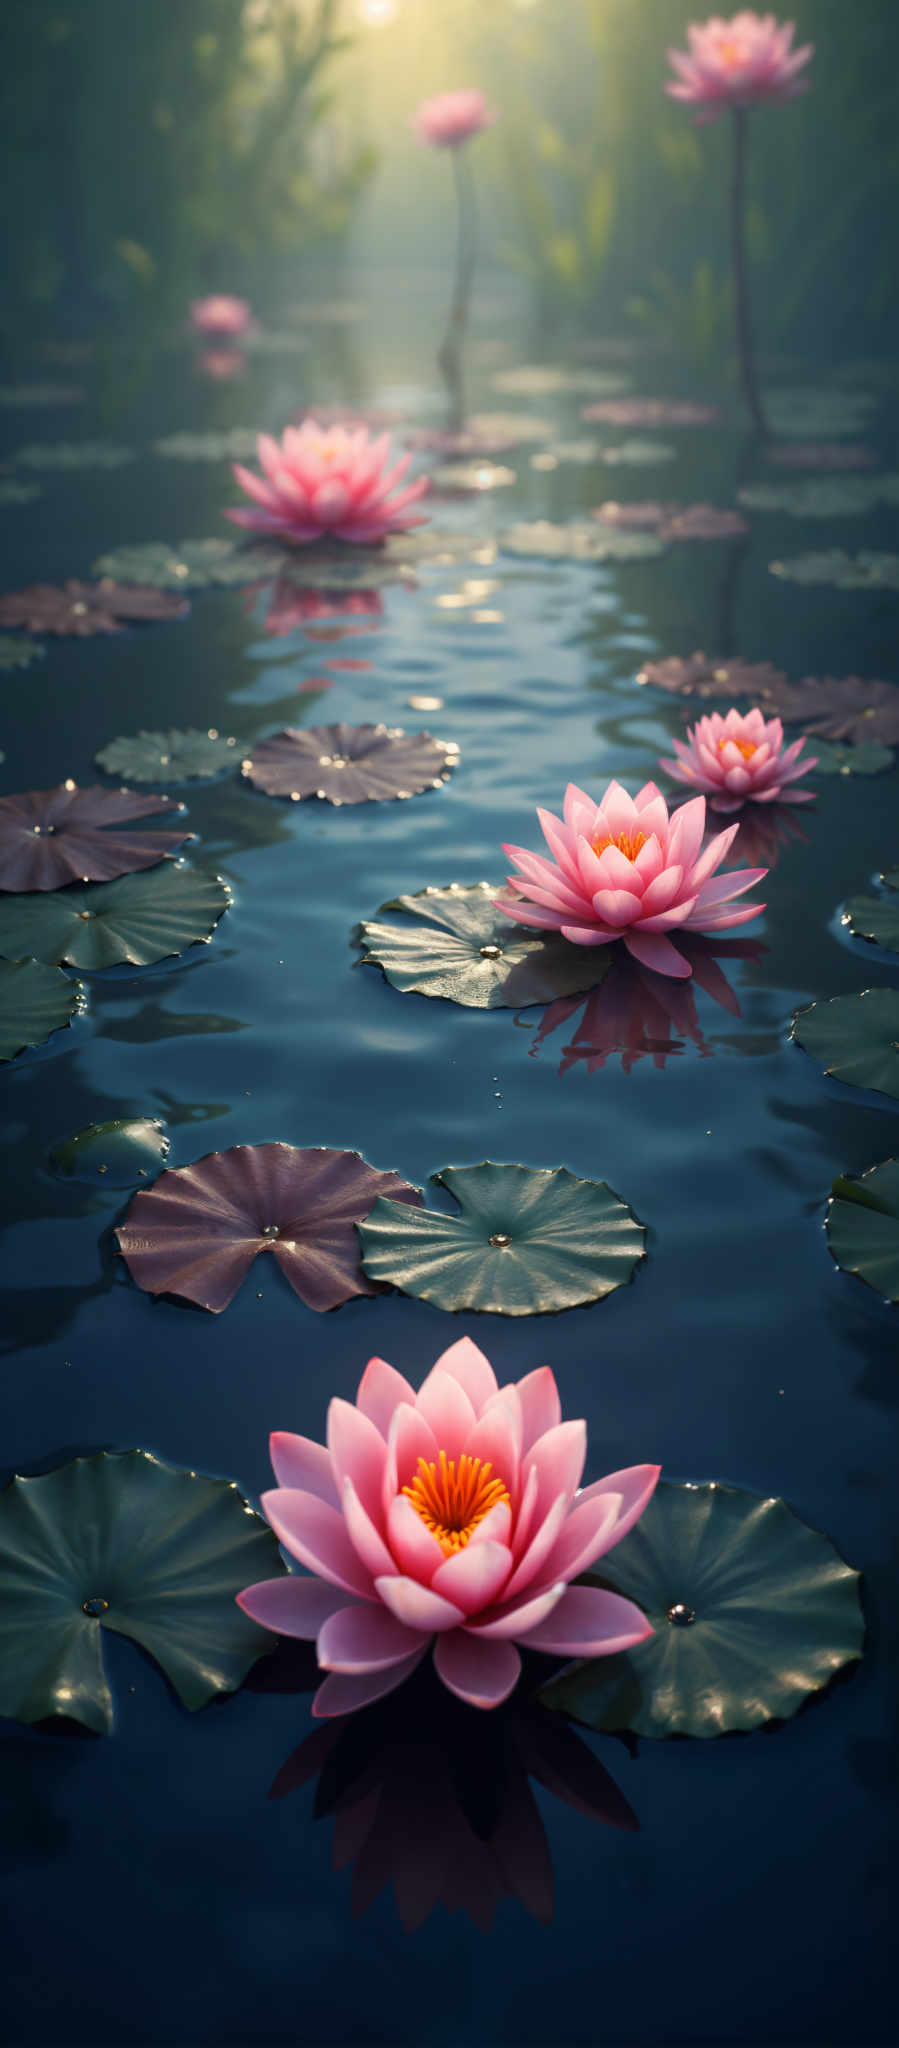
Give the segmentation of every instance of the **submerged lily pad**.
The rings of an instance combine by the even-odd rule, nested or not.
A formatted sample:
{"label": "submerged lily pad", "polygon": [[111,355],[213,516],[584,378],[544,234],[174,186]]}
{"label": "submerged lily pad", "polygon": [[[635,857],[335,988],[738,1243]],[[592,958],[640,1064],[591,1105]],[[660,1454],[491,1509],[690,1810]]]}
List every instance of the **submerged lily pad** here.
{"label": "submerged lily pad", "polygon": [[854,935],[868,940],[891,952],[899,953],[899,868],[882,872],[880,879],[888,893],[879,898],[853,897],[848,900],[842,915],[842,924],[848,925]]}
{"label": "submerged lily pad", "polygon": [[826,1536],[802,1523],[781,1498],[765,1498],[715,1483],[678,1485],[662,1481],[637,1524],[603,1562],[602,1582],[643,1607],[655,1633],[637,1648],[608,1659],[580,1660],[541,1689],[540,1700],[592,1728],[654,1737],[683,1736],[707,1738],[793,1716],[809,1695],[825,1687],[838,1669],[862,1655],[864,1633],[858,1573],[846,1564]]}
{"label": "submerged lily pad", "polygon": [[657,556],[663,552],[663,541],[654,533],[622,531],[612,527],[604,529],[596,522],[573,522],[562,524],[541,520],[521,523],[500,533],[499,546],[503,552],[530,558],[591,561],[622,560]]}
{"label": "submerged lily pad", "polygon": [[752,663],[739,656],[706,657],[701,650],[686,658],[670,657],[657,662],[646,662],[636,676],[637,684],[655,686],[675,695],[695,696],[703,699],[741,696],[766,697],[786,683],[785,674],[768,663]]}
{"label": "submerged lily pad", "polygon": [[0,477],[0,507],[18,506],[32,502],[41,495],[41,487],[35,483],[26,483],[14,478]]}
{"label": "submerged lily pad", "polygon": [[802,439],[849,436],[865,429],[876,402],[868,393],[821,387],[782,388],[764,393],[764,404],[769,427],[775,434]]}
{"label": "submerged lily pad", "polygon": [[11,891],[52,891],[73,880],[107,880],[150,867],[184,844],[188,831],[120,833],[107,828],[148,815],[178,811],[184,807],[167,797],[143,795],[124,789],[112,791],[100,786],[79,788],[70,780],[54,789],[17,794],[0,798],[0,889]]}
{"label": "submerged lily pad", "polygon": [[0,1713],[27,1723],[55,1717],[73,1718],[99,1734],[110,1731],[114,1706],[104,1672],[101,1631],[105,1627],[136,1641],[160,1667],[189,1712],[238,1687],[256,1660],[273,1647],[273,1639],[241,1613],[234,1596],[247,1583],[284,1570],[275,1537],[233,1484],[167,1465],[142,1449],[78,1458],[41,1477],[13,1479],[0,1498]]}
{"label": "submerged lily pad", "polygon": [[393,1173],[373,1169],[357,1152],[274,1144],[235,1147],[163,1173],[152,1188],[137,1194],[115,1236],[135,1283],[152,1295],[171,1294],[218,1314],[229,1305],[260,1253],[272,1254],[295,1293],[311,1308],[323,1313],[356,1296],[376,1293],[362,1270],[355,1228],[380,1196],[389,1195],[398,1209],[421,1202],[421,1192]]}
{"label": "submerged lily pad", "polygon": [[211,779],[235,764],[236,738],[222,735],[214,728],[205,730],[188,728],[154,732],[142,731],[132,737],[119,737],[109,743],[94,756],[96,763],[108,773],[137,783],[174,782]]}
{"label": "submerged lily pad", "polygon": [[207,940],[232,900],[229,888],[220,877],[179,863],[166,862],[148,871],[125,875],[113,882],[0,898],[0,957],[17,960],[30,953],[38,960],[92,970],[129,962],[142,967],[181,953],[196,942]]}
{"label": "submerged lily pad", "polygon": [[887,1301],[899,1304],[899,1159],[889,1159],[858,1176],[840,1175],[834,1181],[825,1219],[829,1248],[838,1267],[857,1276]]}
{"label": "submerged lily pad", "polygon": [[39,641],[28,636],[0,633],[0,671],[27,668],[35,660],[44,656],[46,651]]}
{"label": "submerged lily pad", "polygon": [[424,731],[412,735],[380,724],[349,725],[339,723],[305,729],[288,728],[256,744],[251,757],[242,762],[242,775],[268,795],[298,800],[315,796],[336,806],[404,798],[441,785],[457,762],[458,749],[454,743],[439,741]]}
{"label": "submerged lily pad", "polygon": [[0,1061],[8,1061],[27,1048],[43,1045],[55,1032],[68,1025],[83,1006],[82,988],[56,968],[30,957],[11,959],[0,959]]}
{"label": "submerged lily pad", "polygon": [[587,422],[601,422],[620,427],[700,427],[717,423],[720,419],[720,408],[714,404],[667,398],[620,397],[607,399],[582,407],[581,416]]}
{"label": "submerged lily pad", "polygon": [[48,1155],[50,1169],[64,1179],[94,1182],[97,1176],[106,1176],[106,1185],[116,1188],[133,1186],[139,1178],[157,1170],[169,1153],[170,1142],[162,1122],[156,1118],[142,1117],[94,1123],[53,1145]]}
{"label": "submerged lily pad", "polygon": [[[365,963],[380,967],[391,984],[402,991],[444,998],[466,1007],[518,1009],[565,995],[584,993],[602,980],[609,963],[589,949],[575,947],[558,935],[517,927],[492,904],[499,885],[481,883],[467,887],[456,884],[440,889],[429,887],[382,904],[377,919],[362,923],[360,937]],[[391,912],[407,913],[414,922],[380,923]]]}
{"label": "submerged lily pad", "polygon": [[877,1090],[899,1100],[899,991],[888,988],[877,988],[820,1001],[795,1014],[791,1038],[822,1064],[828,1074],[857,1087]]}
{"label": "submerged lily pad", "polygon": [[637,1261],[645,1255],[645,1229],[607,1184],[578,1178],[565,1169],[531,1169],[521,1165],[486,1162],[469,1168],[448,1167],[430,1177],[433,1183],[446,1188],[459,1206],[453,1214],[423,1209],[411,1211],[388,1199],[379,1199],[366,1222],[359,1225],[363,1268],[370,1277],[447,1310],[471,1310],[519,1316],[555,1312],[599,1300],[632,1277]]}
{"label": "submerged lily pad", "polygon": [[891,748],[874,741],[849,744],[814,736],[814,749],[817,760],[816,773],[866,776],[879,774],[892,768],[895,757]]}
{"label": "submerged lily pad", "polygon": [[125,446],[98,441],[85,440],[76,442],[44,443],[30,444],[16,451],[11,459],[19,464],[36,470],[59,471],[90,469],[114,470],[133,460],[135,451]]}
{"label": "submerged lily pad", "polygon": [[255,458],[257,450],[257,430],[235,427],[221,432],[199,432],[183,431],[158,439],[153,443],[154,451],[163,458],[188,461],[246,460]]}
{"label": "submerged lily pad", "polygon": [[854,556],[841,549],[812,552],[769,563],[771,573],[782,579],[808,585],[825,585],[845,589],[899,589],[899,554],[865,550]]}
{"label": "submerged lily pad", "polygon": [[154,541],[129,544],[102,554],[94,565],[94,574],[126,582],[141,583],[158,589],[185,590],[216,586],[233,587],[249,583],[265,572],[266,550],[258,552],[225,538],[214,537],[182,541],[172,544]]}

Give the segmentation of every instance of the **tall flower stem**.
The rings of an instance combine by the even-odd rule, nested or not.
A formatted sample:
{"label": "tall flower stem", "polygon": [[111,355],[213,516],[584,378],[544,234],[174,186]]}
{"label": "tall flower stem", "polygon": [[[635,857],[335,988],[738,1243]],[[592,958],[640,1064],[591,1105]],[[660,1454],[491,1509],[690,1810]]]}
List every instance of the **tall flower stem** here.
{"label": "tall flower stem", "polygon": [[447,326],[438,354],[438,363],[447,385],[450,401],[450,430],[457,433],[464,428],[466,411],[462,357],[468,318],[471,288],[477,253],[477,208],[474,181],[463,147],[458,146],[451,149],[457,212],[457,234],[455,272]]}
{"label": "tall flower stem", "polygon": [[731,246],[735,296],[735,321],[741,380],[746,403],[756,431],[761,434],[768,431],[759,390],[755,363],[745,245],[745,172],[747,139],[746,108],[734,106],[732,110],[733,124],[733,146],[731,192]]}

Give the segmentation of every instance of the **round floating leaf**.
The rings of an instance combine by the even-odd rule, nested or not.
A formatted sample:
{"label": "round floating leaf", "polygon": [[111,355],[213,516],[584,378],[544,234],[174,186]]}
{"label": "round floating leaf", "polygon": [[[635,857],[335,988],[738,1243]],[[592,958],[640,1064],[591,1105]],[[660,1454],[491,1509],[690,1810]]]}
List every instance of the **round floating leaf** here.
{"label": "round floating leaf", "polygon": [[15,409],[40,408],[58,406],[67,406],[82,402],[85,395],[80,387],[55,384],[48,381],[22,385],[0,384],[0,406]]}
{"label": "round floating leaf", "polygon": [[765,691],[767,702],[789,723],[801,724],[810,735],[859,743],[874,741],[886,747],[899,742],[899,688],[887,681],[851,676],[840,678],[825,676],[805,678],[793,685],[782,678]]}
{"label": "round floating leaf", "polygon": [[614,447],[602,447],[601,458],[604,463],[614,466],[654,466],[674,459],[677,452],[673,445],[655,441],[645,437],[630,437]]}
{"label": "round floating leaf", "polygon": [[741,488],[738,492],[740,502],[753,510],[770,511],[801,519],[824,519],[866,515],[881,502],[896,503],[899,499],[899,475],[844,475],[811,478],[777,484],[759,483]]}
{"label": "round floating leaf", "polygon": [[115,881],[43,894],[13,895],[0,900],[0,957],[17,960],[30,953],[37,959],[92,970],[128,962],[141,967],[183,952],[189,945],[207,940],[231,901],[230,891],[220,877],[175,862],[166,862],[148,871],[126,875]]}
{"label": "round floating leaf", "polygon": [[[585,993],[603,979],[609,963],[592,950],[574,946],[557,935],[514,926],[492,903],[499,885],[482,883],[467,887],[427,888],[383,904],[376,919],[361,924],[360,937],[365,963],[381,967],[389,983],[402,991],[444,998],[467,1007],[518,1009],[565,995]],[[415,922],[381,923],[383,916],[395,911],[406,913]]]}
{"label": "round floating leaf", "polygon": [[516,471],[485,459],[480,461],[458,462],[448,464],[431,471],[431,484],[442,492],[477,493],[510,486],[516,482]]}
{"label": "round floating leaf", "polygon": [[825,1221],[830,1250],[838,1267],[858,1276],[884,1299],[899,1304],[899,1159],[892,1159],[872,1168],[859,1177],[841,1175],[835,1179]]}
{"label": "round floating leaf", "polygon": [[45,655],[45,649],[38,641],[25,635],[16,635],[0,633],[0,671],[6,670],[25,669],[36,659]]}
{"label": "round floating leaf", "polygon": [[839,440],[812,440],[805,442],[787,440],[764,448],[766,459],[780,467],[808,470],[859,470],[875,467],[878,459],[876,451],[866,444]]}
{"label": "round floating leaf", "polygon": [[15,1478],[0,1496],[0,1713],[25,1722],[66,1716],[101,1734],[113,1725],[113,1704],[103,1669],[101,1629],[108,1628],[137,1642],[160,1666],[186,1708],[195,1711],[217,1695],[233,1691],[273,1641],[237,1608],[235,1595],[245,1584],[284,1570],[275,1538],[232,1483],[169,1466],[142,1450],[79,1458],[39,1478]]}
{"label": "round floating leaf", "polygon": [[776,389],[765,394],[764,401],[769,426],[775,434],[802,439],[849,436],[865,429],[876,402],[868,393],[827,388],[803,387]]}
{"label": "round floating leaf", "polygon": [[156,440],[153,444],[156,454],[168,459],[191,461],[246,460],[255,458],[257,450],[257,431],[246,428],[235,427],[221,432],[181,432]]}
{"label": "round floating leaf", "polygon": [[525,365],[497,372],[491,379],[494,388],[508,394],[524,397],[542,397],[569,393],[581,395],[616,396],[628,391],[632,379],[627,373],[588,367],[574,368],[558,365]]}
{"label": "round floating leaf", "polygon": [[720,410],[716,405],[666,398],[620,397],[601,401],[582,408],[581,417],[588,422],[604,422],[621,428],[650,426],[679,427],[698,427],[714,424],[720,420]]}
{"label": "round floating leaf", "polygon": [[305,729],[285,729],[255,745],[252,756],[242,762],[242,774],[266,795],[297,800],[315,796],[338,806],[408,797],[446,782],[459,754],[455,743],[438,741],[425,731],[410,735],[382,724],[333,724]]}
{"label": "round floating leaf", "polygon": [[173,544],[162,542],[135,543],[104,553],[94,565],[94,574],[125,582],[131,581],[167,590],[185,590],[216,586],[232,587],[250,583],[267,570],[260,568],[260,556],[251,548],[245,548],[226,538],[215,537],[183,541]]}
{"label": "round floating leaf", "polygon": [[875,741],[849,744],[833,741],[814,735],[814,751],[817,758],[815,773],[870,776],[887,771],[893,766],[895,756],[891,748]]}
{"label": "round floating leaf", "polygon": [[41,494],[40,486],[35,483],[26,483],[12,478],[0,477],[0,507],[15,506],[30,503]]}
{"label": "round floating leaf", "polygon": [[824,1066],[827,1073],[854,1086],[877,1090],[899,1100],[899,990],[877,987],[857,994],[848,994],[818,1002],[796,1013],[791,1032],[793,1039]]}
{"label": "round floating leaf", "polygon": [[116,583],[105,576],[95,584],[69,579],[64,586],[36,584],[19,591],[0,595],[0,625],[25,628],[34,633],[81,637],[120,632],[122,619],[128,622],[169,620],[184,617],[190,608],[186,602],[154,588]]}
{"label": "round floating leaf", "polygon": [[77,442],[43,443],[31,444],[18,450],[11,459],[19,464],[36,470],[55,471],[74,471],[93,468],[107,470],[119,468],[134,459],[134,451],[127,447],[99,441],[84,440]]}
{"label": "round floating leaf", "polygon": [[655,533],[633,532],[601,527],[598,522],[573,522],[563,525],[544,520],[523,522],[503,532],[498,538],[501,551],[527,558],[592,561],[619,560],[657,556],[663,552],[663,541]]}
{"label": "round floating leaf", "polygon": [[899,589],[899,554],[866,550],[854,556],[841,549],[835,549],[808,553],[770,563],[770,572],[782,579],[808,585],[826,585],[846,589]]}
{"label": "round floating leaf", "polygon": [[889,951],[899,953],[899,869],[883,871],[880,879],[890,893],[880,898],[854,897],[848,900],[842,915],[842,923],[849,926],[854,935],[871,941]]}
{"label": "round floating leaf", "polygon": [[676,502],[634,501],[630,502],[606,501],[593,514],[603,529],[655,532],[663,541],[699,540],[704,541],[737,537],[749,532],[748,524],[739,513],[702,502],[688,505]]}
{"label": "round floating leaf", "polygon": [[644,664],[636,676],[636,683],[660,688],[672,694],[694,696],[705,699],[741,696],[768,697],[786,683],[786,675],[768,663],[751,663],[738,656],[707,657],[701,650],[686,658],[674,657]]}
{"label": "round floating leaf", "polygon": [[296,1294],[311,1308],[323,1313],[356,1296],[377,1292],[363,1274],[355,1228],[380,1196],[391,1195],[395,1208],[421,1203],[421,1193],[394,1173],[373,1169],[355,1152],[274,1144],[238,1147],[211,1154],[186,1167],[165,1171],[151,1189],[137,1193],[115,1237],[137,1285],[153,1295],[172,1294],[217,1313],[228,1306],[260,1253],[272,1254]]}
{"label": "round floating leaf", "polygon": [[599,1300],[632,1277],[637,1261],[644,1256],[645,1229],[607,1184],[579,1179],[563,1168],[534,1170],[520,1165],[486,1162],[470,1168],[447,1168],[431,1177],[435,1184],[445,1187],[458,1204],[458,1213],[405,1209],[389,1199],[379,1199],[360,1231],[363,1269],[370,1277],[448,1310],[472,1310],[520,1316],[554,1312]]}
{"label": "round floating leaf", "polygon": [[118,833],[107,828],[151,814],[177,811],[183,807],[167,797],[143,795],[124,789],[112,791],[99,786],[80,788],[70,781],[50,790],[24,793],[0,798],[0,888],[5,890],[52,891],[75,879],[85,881],[110,879],[150,867],[184,844],[188,832]]}
{"label": "round floating leaf", "polygon": [[845,1564],[826,1536],[802,1523],[781,1498],[763,1498],[715,1483],[678,1485],[662,1481],[636,1525],[604,1560],[601,1582],[641,1606],[656,1632],[636,1649],[608,1659],[580,1660],[541,1690],[542,1702],[593,1728],[656,1737],[679,1735],[707,1738],[791,1717],[809,1695],[822,1689],[843,1665],[861,1656],[864,1636],[858,1573]]}
{"label": "round floating leaf", "polygon": [[7,1061],[26,1048],[43,1045],[52,1034],[68,1024],[84,1005],[81,986],[58,970],[33,958],[20,957],[13,960],[0,959],[0,1061]]}
{"label": "round floating leaf", "polygon": [[98,1175],[107,1177],[107,1186],[130,1187],[140,1178],[156,1172],[170,1151],[170,1141],[161,1120],[147,1117],[115,1120],[91,1124],[81,1131],[56,1143],[49,1152],[48,1162],[52,1170],[64,1179],[93,1182]]}
{"label": "round floating leaf", "polygon": [[233,737],[223,736],[215,729],[203,730],[188,728],[154,732],[142,731],[132,737],[119,737],[109,743],[95,755],[95,762],[108,773],[137,783],[174,782],[211,779],[234,765],[236,741]]}

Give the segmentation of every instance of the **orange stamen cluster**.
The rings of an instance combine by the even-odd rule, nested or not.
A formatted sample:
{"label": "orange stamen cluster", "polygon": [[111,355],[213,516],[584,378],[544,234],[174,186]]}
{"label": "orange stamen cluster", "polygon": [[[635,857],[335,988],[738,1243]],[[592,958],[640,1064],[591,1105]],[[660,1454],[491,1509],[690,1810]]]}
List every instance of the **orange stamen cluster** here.
{"label": "orange stamen cluster", "polygon": [[646,842],[647,835],[638,829],[630,832],[624,831],[615,836],[609,835],[598,837],[591,842],[594,853],[599,856],[610,846],[615,846],[629,860],[633,862]]}
{"label": "orange stamen cluster", "polygon": [[722,751],[727,746],[732,744],[737,748],[743,759],[748,761],[757,750],[757,745],[744,740],[737,740],[728,735],[718,741],[718,750]]}
{"label": "orange stamen cluster", "polygon": [[502,1480],[493,1475],[492,1463],[463,1453],[457,1461],[448,1459],[442,1449],[437,1463],[418,1457],[416,1478],[401,1489],[447,1556],[464,1548],[477,1527],[493,1507],[501,1503],[510,1505],[509,1493]]}

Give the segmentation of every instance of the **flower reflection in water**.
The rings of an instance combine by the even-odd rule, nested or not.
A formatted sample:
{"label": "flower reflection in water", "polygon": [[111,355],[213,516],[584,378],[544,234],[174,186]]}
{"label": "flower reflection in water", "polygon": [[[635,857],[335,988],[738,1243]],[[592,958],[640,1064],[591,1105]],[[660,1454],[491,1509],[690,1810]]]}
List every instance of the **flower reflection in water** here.
{"label": "flower reflection in water", "polygon": [[[383,617],[383,603],[378,591],[366,589],[348,590],[331,590],[297,586],[288,578],[280,578],[272,585],[262,629],[268,636],[283,637],[295,630],[308,629],[310,623],[349,617],[353,619],[363,618],[378,621]],[[253,603],[261,586],[256,586],[250,596]]]}
{"label": "flower reflection in water", "polygon": [[466,1911],[480,1931],[489,1932],[499,1901],[512,1896],[538,1921],[550,1923],[553,1910],[553,1875],[550,1849],[531,1779],[586,1818],[620,1829],[636,1831],[637,1817],[587,1743],[563,1719],[518,1696],[490,1715],[479,1716],[448,1694],[425,1666],[395,1695],[364,1710],[317,1727],[281,1767],[268,1794],[276,1800],[316,1779],[315,1818],[334,1817],[332,1860],[337,1871],[352,1866],[351,1911],[357,1916],[368,1910],[391,1879],[403,1931],[417,1931],[440,1902],[448,1912]]}
{"label": "flower reflection in water", "polygon": [[533,1057],[545,1039],[581,1012],[571,1043],[563,1047],[559,1070],[561,1075],[583,1062],[590,1074],[602,1068],[610,1057],[620,1053],[622,1070],[629,1074],[641,1060],[650,1057],[656,1069],[663,1070],[669,1057],[679,1057],[690,1040],[704,1059],[714,1056],[715,1046],[705,1038],[698,1018],[694,990],[697,986],[731,1016],[741,1016],[739,1000],[721,965],[721,960],[759,960],[767,949],[755,940],[713,940],[696,935],[679,942],[691,961],[691,980],[679,981],[645,968],[619,950],[613,957],[604,982],[586,997],[561,998],[547,1007],[529,1052]]}
{"label": "flower reflection in water", "polygon": [[241,351],[222,349],[209,349],[201,352],[197,358],[197,366],[202,373],[216,381],[227,381],[242,373],[247,368],[247,358]]}
{"label": "flower reflection in water", "polygon": [[762,864],[770,870],[776,866],[782,850],[796,841],[808,844],[808,835],[789,803],[774,803],[769,806],[747,805],[740,813],[737,835],[725,859],[725,866],[747,862]]}

